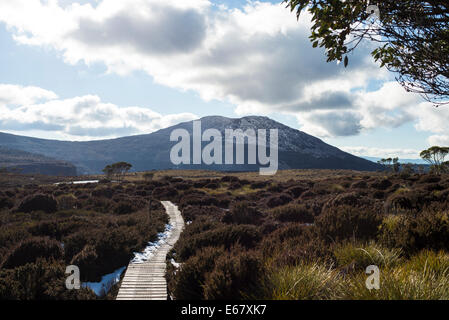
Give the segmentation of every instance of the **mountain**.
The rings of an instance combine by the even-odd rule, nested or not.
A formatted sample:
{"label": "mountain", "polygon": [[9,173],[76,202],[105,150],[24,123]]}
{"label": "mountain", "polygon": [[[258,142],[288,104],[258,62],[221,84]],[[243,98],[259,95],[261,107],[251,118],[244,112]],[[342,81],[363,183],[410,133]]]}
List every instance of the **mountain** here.
{"label": "mountain", "polygon": [[2,146],[0,146],[0,168],[5,168],[8,170],[15,170],[19,169],[21,173],[30,174],[56,175],[59,176],[75,176],[78,174],[75,166],[67,162],[56,160],[39,154],[35,154],[19,150],[10,149]]}
{"label": "mountain", "polygon": [[[170,150],[178,142],[170,142],[170,135],[174,129],[184,129],[192,133],[193,121],[186,122],[149,134],[125,137],[116,139],[84,142],[75,142],[39,139],[0,133],[0,146],[39,154],[73,163],[77,167],[79,174],[98,173],[108,164],[120,161],[125,161],[133,164],[133,170],[139,171],[180,168],[197,169],[206,169],[234,171],[258,170],[259,165],[220,165],[208,166],[204,165],[178,166],[173,165],[170,160]],[[374,171],[382,168],[378,164],[352,155],[325,143],[321,140],[298,130],[293,129],[266,117],[252,116],[239,119],[234,119],[216,116],[201,118],[202,131],[212,128],[219,130],[224,137],[224,129],[240,129],[245,130],[249,128],[256,129],[279,129],[279,169],[348,169],[366,171]]]}

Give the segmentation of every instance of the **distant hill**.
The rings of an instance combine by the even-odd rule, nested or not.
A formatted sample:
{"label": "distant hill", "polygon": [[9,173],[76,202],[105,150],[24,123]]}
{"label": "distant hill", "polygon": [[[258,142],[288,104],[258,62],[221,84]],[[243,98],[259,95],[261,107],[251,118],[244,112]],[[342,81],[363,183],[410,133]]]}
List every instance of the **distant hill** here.
{"label": "distant hill", "polygon": [[[0,146],[39,154],[73,163],[78,169],[78,173],[83,174],[99,173],[108,164],[120,161],[126,161],[133,164],[133,170],[138,171],[168,169],[207,169],[233,171],[243,171],[258,170],[259,166],[251,165],[224,165],[208,166],[204,165],[188,166],[174,166],[170,160],[170,150],[177,142],[170,142],[170,133],[176,129],[185,129],[191,133],[193,122],[189,121],[150,134],[126,137],[108,140],[81,142],[75,142],[39,139],[0,133]],[[279,169],[347,169],[365,171],[374,171],[382,168],[378,164],[347,153],[299,130],[293,129],[266,117],[251,116],[238,119],[234,119],[216,116],[201,118],[203,131],[210,128],[218,129],[224,135],[225,128],[238,129],[279,129]]]}
{"label": "distant hill", "polygon": [[16,150],[0,146],[0,168],[5,168],[10,171],[18,169],[21,173],[30,174],[37,174],[61,176],[76,176],[77,172],[76,167],[68,162],[56,160],[48,157],[19,150]]}

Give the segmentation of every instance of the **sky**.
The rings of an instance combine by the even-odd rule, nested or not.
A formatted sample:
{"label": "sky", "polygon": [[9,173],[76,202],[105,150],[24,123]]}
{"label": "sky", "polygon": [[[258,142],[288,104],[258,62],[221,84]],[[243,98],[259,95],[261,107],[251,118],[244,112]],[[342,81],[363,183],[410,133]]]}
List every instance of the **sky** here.
{"label": "sky", "polygon": [[350,58],[348,68],[335,62],[327,63],[323,48],[313,48],[308,38],[310,34],[310,16],[306,13],[299,19],[278,1],[208,0],[0,0],[0,132],[51,139],[80,141],[104,139],[152,132],[182,122],[210,115],[219,115],[236,118],[249,115],[263,115],[320,138],[326,142],[359,156],[382,157],[419,158],[419,152],[433,145],[449,145],[449,108],[436,108],[415,94],[406,92],[394,79],[394,75],[379,67],[371,58],[372,44],[363,42]]}

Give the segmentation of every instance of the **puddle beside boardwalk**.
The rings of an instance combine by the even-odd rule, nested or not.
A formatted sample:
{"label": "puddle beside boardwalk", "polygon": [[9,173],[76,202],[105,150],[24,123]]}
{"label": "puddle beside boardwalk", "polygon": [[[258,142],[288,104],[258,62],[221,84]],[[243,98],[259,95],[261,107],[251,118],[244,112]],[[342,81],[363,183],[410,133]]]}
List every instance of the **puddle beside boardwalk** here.
{"label": "puddle beside boardwalk", "polygon": [[88,282],[82,283],[82,287],[87,287],[93,290],[97,296],[99,296],[103,293],[107,293],[111,287],[120,281],[121,274],[125,271],[126,267],[121,267],[123,268],[118,269],[112,273],[107,275],[103,276],[100,282]]}

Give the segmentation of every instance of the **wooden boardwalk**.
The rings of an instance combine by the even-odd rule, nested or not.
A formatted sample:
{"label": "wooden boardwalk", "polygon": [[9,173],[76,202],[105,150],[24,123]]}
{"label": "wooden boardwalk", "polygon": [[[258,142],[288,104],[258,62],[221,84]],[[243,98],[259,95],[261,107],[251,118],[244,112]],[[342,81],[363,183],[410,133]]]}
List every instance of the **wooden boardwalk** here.
{"label": "wooden boardwalk", "polygon": [[184,221],[178,208],[172,202],[164,201],[163,204],[169,217],[169,222],[172,226],[171,234],[168,238],[165,243],[160,246],[155,252],[153,256],[149,261],[142,263],[130,263],[124,277],[118,294],[116,300],[167,300],[167,285],[165,277],[166,265],[166,257],[171,248],[177,241],[184,227]]}

